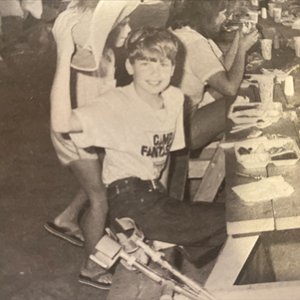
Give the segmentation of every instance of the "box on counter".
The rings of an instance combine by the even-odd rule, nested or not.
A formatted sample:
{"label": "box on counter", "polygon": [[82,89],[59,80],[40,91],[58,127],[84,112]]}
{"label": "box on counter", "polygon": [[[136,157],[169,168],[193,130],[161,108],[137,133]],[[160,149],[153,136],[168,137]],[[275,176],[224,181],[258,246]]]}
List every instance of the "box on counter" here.
{"label": "box on counter", "polygon": [[240,142],[236,142],[234,146],[235,153],[237,160],[243,167],[247,169],[252,168],[257,168],[266,167],[269,163],[273,163],[276,166],[281,166],[292,165],[296,164],[299,159],[300,155],[300,151],[298,146],[295,140],[291,138],[278,138],[280,139],[268,140],[254,141],[252,140]]}

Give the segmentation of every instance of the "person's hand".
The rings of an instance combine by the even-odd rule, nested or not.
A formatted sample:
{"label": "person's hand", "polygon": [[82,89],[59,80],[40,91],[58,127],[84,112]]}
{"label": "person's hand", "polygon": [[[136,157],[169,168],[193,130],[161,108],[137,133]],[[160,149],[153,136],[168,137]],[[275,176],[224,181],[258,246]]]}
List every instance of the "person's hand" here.
{"label": "person's hand", "polygon": [[58,57],[64,56],[64,55],[72,57],[71,56],[75,49],[75,48],[72,36],[72,28],[73,28],[75,24],[79,22],[78,14],[71,10],[66,10],[58,16],[55,22],[54,26],[52,30],[57,46],[57,51]]}
{"label": "person's hand", "polygon": [[240,50],[244,50],[246,52],[257,42],[259,37],[259,33],[257,29],[254,29],[254,30],[247,34],[245,34],[241,31],[239,31],[240,39],[240,40],[239,47],[240,45]]}

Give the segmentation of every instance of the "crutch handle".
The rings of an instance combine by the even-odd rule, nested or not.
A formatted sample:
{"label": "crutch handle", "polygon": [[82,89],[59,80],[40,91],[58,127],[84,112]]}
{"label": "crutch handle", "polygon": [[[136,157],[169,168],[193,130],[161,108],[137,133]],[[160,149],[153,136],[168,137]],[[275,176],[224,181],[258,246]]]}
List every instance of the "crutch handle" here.
{"label": "crutch handle", "polygon": [[175,284],[171,281],[167,280],[162,284],[161,295],[161,296],[159,300],[173,300],[173,295],[175,287]]}

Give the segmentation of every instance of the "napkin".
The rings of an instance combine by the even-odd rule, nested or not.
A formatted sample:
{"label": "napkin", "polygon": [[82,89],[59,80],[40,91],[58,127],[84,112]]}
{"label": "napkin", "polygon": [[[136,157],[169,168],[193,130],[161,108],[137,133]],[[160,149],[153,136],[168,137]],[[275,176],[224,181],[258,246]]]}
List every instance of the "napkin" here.
{"label": "napkin", "polygon": [[293,29],[300,29],[300,19],[298,19],[293,23],[292,28]]}
{"label": "napkin", "polygon": [[291,195],[294,191],[293,187],[284,180],[285,179],[281,176],[275,176],[262,179],[259,181],[241,185],[233,187],[232,189],[242,200],[246,202],[257,203],[271,200],[272,199],[283,197],[287,197]]}

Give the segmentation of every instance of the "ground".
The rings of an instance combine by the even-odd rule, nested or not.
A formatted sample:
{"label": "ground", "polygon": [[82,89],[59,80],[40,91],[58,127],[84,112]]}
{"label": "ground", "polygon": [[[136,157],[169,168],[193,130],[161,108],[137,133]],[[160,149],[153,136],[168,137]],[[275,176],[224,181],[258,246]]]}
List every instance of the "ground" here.
{"label": "ground", "polygon": [[49,94],[55,67],[55,48],[50,46],[46,52],[37,54],[40,49],[29,49],[25,43],[10,49],[9,53],[3,54],[4,60],[1,64],[0,79],[1,108],[0,113],[0,153],[0,216],[2,227],[0,235],[1,245],[0,266],[1,270],[0,279],[1,284],[0,299],[105,299],[107,293],[83,286],[77,282],[78,271],[83,258],[83,250],[75,247],[50,235],[44,230],[43,225],[47,220],[52,220],[54,216],[66,206],[76,189],[76,184],[70,172],[59,164],[51,143],[49,133]]}

